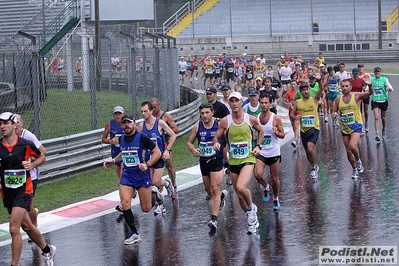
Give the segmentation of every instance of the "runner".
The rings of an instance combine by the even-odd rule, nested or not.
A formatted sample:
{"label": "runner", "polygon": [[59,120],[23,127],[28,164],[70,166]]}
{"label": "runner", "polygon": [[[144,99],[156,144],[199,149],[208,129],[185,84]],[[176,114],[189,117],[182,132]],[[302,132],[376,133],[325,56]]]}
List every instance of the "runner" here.
{"label": "runner", "polygon": [[[4,206],[10,215],[9,225],[9,229],[11,236],[11,250],[12,256],[11,265],[18,265],[20,258],[23,244],[22,239],[21,229],[27,233],[30,239],[42,250],[42,254],[46,265],[54,265],[54,256],[56,252],[56,247],[46,243],[40,231],[32,223],[28,213],[30,209],[33,190],[33,186],[30,174],[31,170],[39,166],[45,162],[45,157],[35,145],[30,141],[18,137],[15,132],[16,125],[18,122],[15,116],[9,112],[0,113],[0,128],[2,137],[0,140],[0,168],[1,194]],[[35,161],[30,161],[32,156]]]}
{"label": "runner", "polygon": [[[136,126],[135,119],[130,115],[124,115],[121,120],[124,133],[119,139],[120,147],[120,153],[114,159],[104,161],[103,166],[106,169],[113,164],[124,161],[124,167],[119,187],[119,193],[122,205],[124,218],[130,230],[129,237],[123,242],[126,245],[142,242],[135,224],[133,213],[131,207],[131,198],[136,189],[139,196],[141,208],[143,212],[149,212],[155,204],[163,205],[163,197],[156,187],[152,186],[150,170],[151,166],[157,163],[161,156],[161,152],[155,143],[149,137],[142,133],[135,130]],[[141,154],[145,153],[148,149],[153,153],[151,157],[147,162]]]}
{"label": "runner", "polygon": [[181,57],[179,63],[178,61],[178,66],[180,78],[181,84],[182,85],[184,84],[184,80],[186,75],[187,68],[187,64],[184,57]]}
{"label": "runner", "polygon": [[[325,123],[328,123],[328,114],[330,113],[332,118],[334,107],[335,99],[340,95],[339,90],[338,83],[338,79],[332,67],[330,66],[327,68],[328,72],[328,81],[329,79],[328,87],[325,88],[326,97],[327,103],[327,109],[324,120]],[[337,121],[333,118],[333,127],[337,126]]]}
{"label": "runner", "polygon": [[[220,187],[223,180],[223,155],[221,151],[215,151],[213,147],[212,140],[216,133],[219,123],[213,115],[213,106],[208,103],[207,104],[203,104],[199,107],[200,117],[199,123],[195,124],[192,130],[187,144],[188,148],[193,154],[195,157],[199,157],[201,173],[206,193],[212,198],[211,211],[211,219],[208,223],[208,226],[212,229],[216,229],[218,225],[217,220],[219,211],[225,204],[225,198],[227,194],[227,190],[220,191]],[[194,147],[194,143],[197,138],[198,144],[198,148]]]}
{"label": "runner", "polygon": [[256,161],[254,174],[256,179],[264,188],[264,192],[263,199],[265,202],[269,201],[269,194],[270,189],[268,184],[264,175],[265,167],[267,164],[270,168],[270,174],[273,191],[273,210],[280,210],[279,192],[280,190],[280,183],[278,175],[279,169],[279,165],[281,161],[280,147],[278,139],[282,139],[286,136],[281,118],[270,111],[271,96],[267,94],[262,94],[260,100],[261,112],[257,117],[258,121],[263,129],[264,133],[263,141],[261,145],[260,155],[256,156]]}
{"label": "runner", "polygon": [[242,110],[242,95],[237,92],[232,92],[229,97],[229,102],[233,112],[229,115],[221,120],[216,135],[213,140],[214,150],[218,151],[222,149],[222,145],[218,141],[226,134],[230,149],[230,157],[229,159],[231,179],[241,207],[247,215],[248,234],[252,234],[256,233],[259,223],[257,217],[257,206],[252,201],[251,192],[247,186],[252,176],[256,160],[255,156],[260,155],[260,144],[252,148],[252,128],[258,131],[258,143],[262,143],[263,139],[263,130],[255,117],[245,114]]}
{"label": "runner", "polygon": [[352,175],[353,179],[357,178],[359,173],[363,173],[364,169],[359,154],[358,144],[362,130],[362,123],[363,125],[362,116],[360,110],[360,105],[363,99],[368,97],[374,92],[369,80],[365,81],[369,87],[369,91],[365,92],[352,93],[352,84],[350,79],[346,79],[341,82],[342,95],[335,99],[335,104],[333,118],[338,118],[338,111],[340,111],[341,132],[345,148],[346,148],[347,158],[353,168]]}
{"label": "runner", "polygon": [[374,123],[376,135],[375,140],[380,143],[381,139],[379,134],[380,126],[379,120],[381,117],[382,125],[382,140],[386,139],[386,112],[388,108],[388,92],[392,92],[393,88],[389,81],[387,77],[381,75],[381,67],[374,67],[374,77],[371,78],[371,82],[375,92],[371,96],[371,109],[373,110],[374,118],[375,118]]}
{"label": "runner", "polygon": [[244,112],[254,116],[257,116],[262,110],[259,101],[259,93],[257,89],[253,87],[250,87],[248,91],[249,97],[250,102],[246,104],[243,106],[243,110]]}
{"label": "runner", "polygon": [[[167,189],[169,197],[173,197],[174,193],[173,183],[168,176],[164,181],[162,177],[164,171],[165,163],[170,157],[170,151],[172,151],[172,147],[176,139],[176,135],[168,125],[162,120],[153,116],[153,108],[150,102],[145,101],[141,105],[141,113],[144,120],[141,124],[137,126],[137,130],[143,133],[149,137],[157,146],[161,152],[162,156],[156,162],[152,163],[150,169],[152,185],[154,185],[160,190],[164,185]],[[163,204],[159,204],[154,211],[155,215],[161,214],[166,212]],[[169,144],[166,148],[165,138],[165,134],[170,135]],[[145,155],[147,161],[150,156],[152,156],[151,152],[147,152]]]}
{"label": "runner", "polygon": [[[300,87],[300,91],[302,95],[302,98],[295,102],[292,112],[290,113],[290,117],[300,121],[300,134],[302,143],[304,148],[306,152],[307,158],[311,166],[310,176],[314,179],[318,176],[319,167],[316,163],[316,155],[315,146],[317,142],[319,135],[319,120],[317,106],[322,93],[322,87],[321,83],[317,92],[314,97],[310,97],[310,87],[307,83],[303,83]],[[327,82],[327,75],[326,75],[323,82]],[[294,115],[298,112],[298,115]]]}
{"label": "runner", "polygon": [[[284,102],[283,102],[286,107],[289,108],[289,115],[292,111],[292,109],[294,105],[294,97],[298,90],[297,86],[297,82],[294,80],[292,80],[290,88],[287,92],[284,97]],[[294,139],[291,143],[291,146],[295,147],[296,149],[299,143],[299,121],[295,119],[292,119],[290,115],[290,119],[291,125],[293,129],[294,135]],[[296,113],[295,116],[297,115]]]}
{"label": "runner", "polygon": [[[364,116],[364,129],[367,134],[369,130],[368,124],[369,108],[370,101],[370,97],[367,98],[362,100],[362,112]],[[359,78],[362,78],[363,80],[370,79],[372,79],[371,78],[370,74],[366,73],[365,70],[364,64],[358,64],[358,67],[360,70]],[[365,90],[369,89],[366,86]]]}

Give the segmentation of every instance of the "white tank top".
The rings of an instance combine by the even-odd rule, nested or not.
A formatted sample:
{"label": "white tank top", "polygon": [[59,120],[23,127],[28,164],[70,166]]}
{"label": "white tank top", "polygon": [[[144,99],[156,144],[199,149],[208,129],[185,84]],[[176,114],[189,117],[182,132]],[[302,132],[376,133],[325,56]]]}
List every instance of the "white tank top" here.
{"label": "white tank top", "polygon": [[262,144],[261,143],[262,148],[260,152],[260,154],[266,158],[274,157],[280,155],[280,147],[278,138],[275,133],[274,135],[273,128],[273,123],[275,114],[273,113],[272,113],[266,125],[261,124],[260,119],[259,120],[260,113],[257,117],[259,123],[263,129],[264,132],[264,136]]}

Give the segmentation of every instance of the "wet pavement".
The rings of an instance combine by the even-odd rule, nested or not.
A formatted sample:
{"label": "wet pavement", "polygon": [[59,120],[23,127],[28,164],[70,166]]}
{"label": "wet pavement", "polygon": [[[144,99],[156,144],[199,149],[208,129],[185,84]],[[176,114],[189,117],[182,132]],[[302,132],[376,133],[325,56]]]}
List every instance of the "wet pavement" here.
{"label": "wet pavement", "polygon": [[[365,171],[356,181],[351,179],[351,167],[348,162],[339,129],[332,127],[332,123],[322,124],[320,137],[317,146],[317,162],[320,167],[319,176],[316,181],[309,178],[310,168],[301,144],[296,151],[288,144],[284,144],[281,149],[282,159],[280,170],[281,191],[280,196],[281,208],[279,212],[273,211],[272,202],[262,202],[262,187],[253,180],[249,183],[254,202],[258,207],[259,230],[256,235],[247,236],[246,216],[240,207],[232,187],[223,183],[222,188],[227,190],[228,194],[225,207],[220,211],[217,232],[211,232],[207,225],[210,211],[210,202],[205,200],[204,188],[198,179],[198,172],[190,171],[181,175],[180,185],[190,174],[194,177],[192,182],[184,181],[185,185],[180,187],[178,201],[165,200],[166,213],[161,216],[154,216],[152,212],[144,214],[137,204],[133,208],[142,243],[127,246],[122,243],[128,232],[124,221],[116,222],[119,214],[110,208],[100,213],[89,213],[89,220],[79,217],[75,219],[64,217],[62,221],[70,219],[78,223],[64,224],[59,220],[60,229],[45,227],[46,223],[42,224],[45,240],[57,246],[56,265],[317,265],[319,245],[378,246],[376,245],[397,246],[399,242],[399,186],[398,181],[399,157],[399,106],[394,102],[398,100],[399,76],[390,76],[390,80],[396,90],[390,96],[390,103],[387,115],[387,139],[378,144],[375,140],[373,116],[370,110],[370,132],[361,137],[359,147]],[[28,244],[25,237],[20,265],[41,265],[43,259],[34,244]],[[11,254],[9,241],[0,242],[0,265],[9,265]],[[39,228],[42,221],[50,218],[44,215],[39,217]],[[70,213],[68,208],[57,213]],[[114,206],[115,201],[106,201],[107,204]]]}

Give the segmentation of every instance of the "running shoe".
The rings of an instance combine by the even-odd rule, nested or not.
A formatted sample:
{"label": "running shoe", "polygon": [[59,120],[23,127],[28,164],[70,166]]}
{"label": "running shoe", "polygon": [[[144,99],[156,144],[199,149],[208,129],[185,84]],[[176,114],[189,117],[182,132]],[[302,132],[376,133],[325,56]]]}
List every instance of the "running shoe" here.
{"label": "running shoe", "polygon": [[280,203],[278,199],[276,199],[272,202],[274,203],[273,209],[275,210],[279,210],[280,208]]}
{"label": "running shoe", "polygon": [[386,133],[384,130],[382,133],[382,140],[385,140],[386,138]]}
{"label": "running shoe", "polygon": [[352,179],[356,179],[357,178],[359,173],[358,172],[358,171],[356,167],[353,169],[352,175]]}
{"label": "running shoe", "polygon": [[157,188],[158,187],[152,186],[151,193],[152,193],[152,197],[155,201],[154,204],[157,203],[159,204],[157,205],[163,205],[164,199],[163,195],[161,194]]}
{"label": "running shoe", "polygon": [[364,124],[365,132],[368,133],[369,131],[368,124],[366,123]]}
{"label": "running shoe", "polygon": [[154,215],[162,214],[166,212],[166,210],[163,205],[163,204],[159,205],[154,209]]}
{"label": "running shoe", "polygon": [[328,116],[326,115],[324,119],[324,122],[327,123],[328,123]]}
{"label": "running shoe", "polygon": [[356,162],[356,166],[358,173],[363,173],[364,172],[364,168],[362,164],[361,160],[360,160]]}
{"label": "running shoe", "polygon": [[212,229],[217,229],[217,220],[213,220],[211,219],[208,223],[207,225]]}
{"label": "running shoe", "polygon": [[257,207],[254,203],[252,206],[252,210],[251,211],[247,211],[248,219],[247,217],[248,229],[247,233],[248,235],[255,234],[257,230],[257,229],[259,226],[259,222],[257,216]]}
{"label": "running shoe", "polygon": [[225,197],[227,196],[227,192],[228,191],[225,190],[221,191],[221,196],[220,209],[222,209],[225,205]]}
{"label": "running shoe", "polygon": [[375,138],[376,141],[379,142],[381,141],[381,139],[379,135],[377,134]]}
{"label": "running shoe", "polygon": [[44,259],[44,265],[49,266],[53,266],[54,264],[54,258],[56,251],[56,247],[53,245],[49,245],[50,249],[50,252],[48,253],[42,253],[42,255]]}
{"label": "running shoe", "polygon": [[252,209],[251,210],[246,212],[247,216],[247,221],[248,225],[253,224],[256,222],[257,222],[257,207],[253,202],[252,207]]}
{"label": "running shoe", "polygon": [[270,198],[270,191],[269,189],[265,189],[263,195],[263,200],[264,202],[268,202]]}
{"label": "running shoe", "polygon": [[127,245],[128,245],[141,242],[141,238],[140,238],[139,234],[138,234],[131,232],[130,231],[130,236],[126,239],[124,240],[124,244]]}
{"label": "running shoe", "polygon": [[123,209],[121,203],[119,203],[115,208],[115,210],[120,211],[118,212],[123,212]]}
{"label": "running shoe", "polygon": [[293,140],[291,143],[291,145],[293,148],[297,148],[297,141]]}
{"label": "running shoe", "polygon": [[164,180],[169,183],[168,184],[167,186],[166,186],[168,194],[168,196],[172,197],[174,193],[174,187],[173,187],[171,179],[168,177]]}
{"label": "running shoe", "polygon": [[310,174],[310,175],[313,179],[317,177],[319,169],[318,165],[315,165],[315,167],[311,169]]}

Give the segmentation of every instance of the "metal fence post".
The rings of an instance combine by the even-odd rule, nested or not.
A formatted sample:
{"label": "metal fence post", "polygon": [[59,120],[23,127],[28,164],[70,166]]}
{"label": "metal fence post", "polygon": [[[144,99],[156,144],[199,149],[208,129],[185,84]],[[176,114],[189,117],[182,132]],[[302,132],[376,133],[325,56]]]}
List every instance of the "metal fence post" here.
{"label": "metal fence post", "polygon": [[[89,78],[90,84],[90,89],[91,109],[91,126],[92,130],[98,129],[97,128],[97,101],[96,96],[97,80],[98,78],[102,78],[97,76],[96,71],[90,71],[90,80]],[[89,66],[92,70],[96,68],[97,66],[95,62],[95,55],[93,49],[89,49]]]}
{"label": "metal fence post", "polygon": [[32,85],[32,94],[33,108],[34,118],[32,124],[32,132],[36,135],[38,139],[41,139],[40,117],[40,103],[39,86],[40,82],[39,77],[38,56],[36,51],[32,51],[31,66],[31,71],[32,81],[31,79]]}

